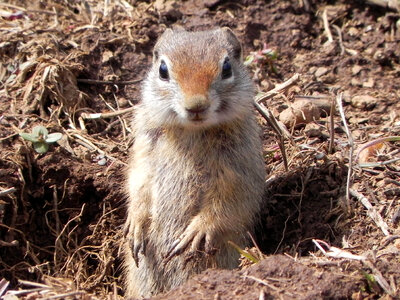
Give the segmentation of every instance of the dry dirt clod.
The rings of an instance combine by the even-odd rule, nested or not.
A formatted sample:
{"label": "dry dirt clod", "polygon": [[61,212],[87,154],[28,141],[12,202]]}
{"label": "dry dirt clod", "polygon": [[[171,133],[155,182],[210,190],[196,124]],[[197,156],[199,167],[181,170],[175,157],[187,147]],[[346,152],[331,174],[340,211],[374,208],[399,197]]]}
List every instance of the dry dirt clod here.
{"label": "dry dirt clod", "polygon": [[355,75],[359,74],[362,69],[363,68],[359,65],[356,65],[352,67],[352,74]]}
{"label": "dry dirt clod", "polygon": [[374,107],[378,104],[378,100],[376,97],[369,95],[356,95],[351,98],[351,105],[354,107],[364,109],[370,109]]}
{"label": "dry dirt clod", "polygon": [[301,124],[305,124],[319,119],[320,117],[320,110],[313,102],[309,100],[304,99],[302,100],[298,100],[291,104],[290,107],[281,112],[279,116],[280,121],[287,127],[290,128],[297,125]]}
{"label": "dry dirt clod", "polygon": [[320,67],[314,72],[316,73],[314,73],[317,78],[318,78],[328,73],[329,71],[329,69],[325,67]]}
{"label": "dry dirt clod", "polygon": [[322,133],[321,127],[318,124],[314,123],[310,123],[306,124],[304,131],[307,136],[310,137],[320,137]]}
{"label": "dry dirt clod", "polygon": [[369,77],[367,81],[363,82],[362,86],[366,88],[373,88],[375,84],[375,82],[373,78],[371,77]]}

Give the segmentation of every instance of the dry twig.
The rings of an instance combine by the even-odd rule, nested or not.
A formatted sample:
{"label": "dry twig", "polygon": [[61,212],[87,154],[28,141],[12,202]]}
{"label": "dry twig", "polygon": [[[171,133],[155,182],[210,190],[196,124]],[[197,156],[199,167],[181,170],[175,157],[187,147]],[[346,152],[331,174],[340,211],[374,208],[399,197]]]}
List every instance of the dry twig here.
{"label": "dry twig", "polygon": [[135,110],[135,107],[130,107],[128,108],[116,111],[100,113],[92,113],[90,114],[86,113],[82,113],[81,116],[84,119],[93,119],[106,118],[110,118],[121,115],[131,112]]}
{"label": "dry twig", "polygon": [[348,173],[346,183],[346,204],[348,212],[352,211],[351,210],[350,203],[350,195],[349,191],[351,182],[352,171],[353,165],[353,158],[354,144],[352,136],[347,124],[346,120],[342,103],[342,99],[343,93],[339,93],[336,98],[336,102],[339,109],[339,111],[345,130],[346,134],[348,138],[350,150],[349,156],[349,160]]}
{"label": "dry twig", "polygon": [[279,138],[278,144],[282,154],[283,161],[286,171],[288,170],[288,165],[285,147],[284,148],[284,143],[285,137],[290,140],[293,145],[295,144],[291,135],[276,119],[266,106],[260,102],[271,98],[289,87],[293,84],[300,79],[300,74],[296,73],[291,78],[279,85],[278,85],[273,89],[265,93],[262,93],[254,98],[254,105],[258,111],[266,120],[278,136]]}
{"label": "dry twig", "polygon": [[108,81],[102,80],[88,79],[78,78],[77,81],[78,82],[92,84],[100,84],[119,85],[127,85],[140,83],[143,80],[141,79],[129,81]]}
{"label": "dry twig", "polygon": [[276,87],[269,91],[264,93],[261,93],[255,97],[254,101],[257,103],[267,100],[275,96],[285,90],[291,86],[300,79],[300,74],[296,72],[293,76],[284,82],[278,85],[276,85]]}
{"label": "dry twig", "polygon": [[328,44],[329,43],[333,42],[333,39],[332,34],[329,27],[329,23],[327,17],[327,9],[324,9],[323,13],[322,14],[322,18],[326,35],[327,35],[328,40]]}
{"label": "dry twig", "polygon": [[341,51],[340,55],[344,55],[345,51],[345,48],[343,44],[343,41],[341,29],[338,27],[340,26],[338,26],[334,24],[335,25],[331,25],[334,27],[338,34],[339,40],[339,45],[341,49]]}
{"label": "dry twig", "polygon": [[384,234],[385,236],[389,236],[390,234],[388,230],[388,226],[381,216],[371,204],[365,196],[364,196],[360,193],[352,189],[350,189],[350,191],[351,195],[358,199],[367,209],[368,210],[367,212],[370,217],[376,224],[381,230]]}
{"label": "dry twig", "polygon": [[281,151],[284,164],[286,172],[287,170],[288,172],[288,165],[285,147],[284,146],[284,137],[286,136],[290,136],[290,132],[289,134],[286,129],[285,131],[282,126],[280,126],[278,122],[269,110],[262,104],[255,102],[254,103],[254,104],[259,113],[266,119],[269,125],[270,125],[277,135],[279,139],[278,141],[278,145]]}
{"label": "dry twig", "polygon": [[4,196],[9,194],[12,193],[13,193],[17,190],[13,187],[3,190],[0,191],[0,196]]}
{"label": "dry twig", "polygon": [[333,154],[334,146],[334,138],[335,134],[334,129],[334,117],[335,105],[335,101],[331,100],[330,116],[329,120],[330,124],[329,123],[330,139],[329,143],[328,152],[329,154]]}

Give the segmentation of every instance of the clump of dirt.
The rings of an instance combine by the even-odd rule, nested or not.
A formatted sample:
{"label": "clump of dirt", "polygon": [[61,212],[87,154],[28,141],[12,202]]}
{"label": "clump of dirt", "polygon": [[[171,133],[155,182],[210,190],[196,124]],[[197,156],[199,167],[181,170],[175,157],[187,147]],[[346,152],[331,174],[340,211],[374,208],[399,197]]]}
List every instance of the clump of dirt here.
{"label": "clump of dirt", "polygon": [[[140,99],[140,83],[151,62],[152,49],[157,38],[166,28],[177,24],[191,30],[230,26],[243,42],[246,63],[260,92],[267,92],[298,73],[300,78],[262,102],[278,120],[282,111],[296,107],[295,101],[328,102],[328,108],[310,123],[297,125],[289,121],[284,140],[285,156],[277,145],[282,139],[260,115],[263,130],[265,165],[268,174],[263,209],[253,236],[258,249],[248,249],[256,257],[265,259],[254,265],[245,260],[241,270],[209,270],[196,276],[184,285],[154,299],[276,299],[366,299],[399,297],[400,269],[398,258],[400,250],[400,222],[398,145],[399,127],[400,46],[399,9],[386,7],[384,2],[374,1],[382,6],[373,6],[366,2],[269,1],[245,0],[237,2],[188,0],[183,2],[170,0],[148,1],[93,1],[75,2],[11,0],[0,4],[0,158],[0,276],[0,295],[17,291],[20,299],[56,296],[80,299],[123,298],[119,250],[125,213],[124,170],[132,142],[130,121],[135,105]],[[36,125],[43,125],[51,132],[61,132],[64,136],[44,154],[36,154],[30,142],[23,140],[17,133],[30,131]],[[358,152],[363,145],[368,149],[359,159]]]}
{"label": "clump of dirt", "polygon": [[166,294],[155,297],[153,299],[218,299],[257,299],[263,297],[263,299],[342,299],[349,298],[358,291],[360,287],[355,281],[360,279],[361,275],[354,275],[353,278],[347,278],[340,274],[339,267],[331,267],[330,271],[325,268],[314,266],[310,267],[310,264],[305,262],[297,262],[291,258],[281,255],[275,255],[266,258],[259,263],[241,271],[217,270],[208,270],[201,274],[194,277],[184,286],[176,289]]}

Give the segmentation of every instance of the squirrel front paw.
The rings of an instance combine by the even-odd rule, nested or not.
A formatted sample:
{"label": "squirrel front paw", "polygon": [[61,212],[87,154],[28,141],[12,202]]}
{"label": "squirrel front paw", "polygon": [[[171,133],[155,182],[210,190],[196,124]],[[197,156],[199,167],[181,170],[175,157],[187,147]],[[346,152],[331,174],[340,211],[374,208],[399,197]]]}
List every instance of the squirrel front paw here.
{"label": "squirrel front paw", "polygon": [[198,214],[191,222],[180,237],[172,243],[171,247],[170,247],[165,256],[164,261],[167,262],[173,257],[180,254],[188,248],[190,243],[189,254],[191,254],[197,251],[203,251],[207,254],[211,255],[214,254],[217,249],[215,248],[213,243],[215,240],[216,232],[215,227],[211,227],[208,225],[213,224],[207,222],[202,218]]}
{"label": "squirrel front paw", "polygon": [[148,226],[149,221],[149,217],[145,216],[137,217],[135,218],[128,218],[129,221],[126,224],[124,230],[124,237],[126,240],[131,251],[134,260],[137,268],[139,264],[139,252],[141,252],[144,256],[145,254],[147,240],[146,237],[146,233]]}

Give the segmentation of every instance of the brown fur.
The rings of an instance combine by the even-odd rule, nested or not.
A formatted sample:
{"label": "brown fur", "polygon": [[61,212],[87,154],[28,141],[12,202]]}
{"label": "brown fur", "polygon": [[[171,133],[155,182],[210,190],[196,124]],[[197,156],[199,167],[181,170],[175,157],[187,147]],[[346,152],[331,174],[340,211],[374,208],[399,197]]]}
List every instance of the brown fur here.
{"label": "brown fur", "polygon": [[[146,297],[168,290],[181,284],[193,275],[210,267],[235,268],[238,264],[239,253],[226,242],[232,241],[242,247],[247,245],[247,231],[251,229],[262,198],[264,182],[264,169],[259,131],[252,109],[253,88],[250,80],[240,60],[241,54],[240,44],[230,30],[225,28],[204,32],[190,33],[180,30],[176,32],[169,30],[156,42],[154,62],[143,87],[143,101],[137,108],[134,121],[134,131],[135,139],[128,171],[128,214],[125,227],[124,258],[127,297]],[[208,98],[211,104],[199,119],[190,119],[184,107],[185,94],[200,95],[197,99]],[[226,55],[231,56],[233,75],[229,80],[220,79],[221,63]],[[170,80],[160,80],[158,73],[160,59],[168,60]]]}
{"label": "brown fur", "polygon": [[218,72],[214,64],[204,65],[198,64],[192,63],[194,64],[180,66],[175,70],[176,76],[176,80],[180,83],[180,87],[185,96],[190,96],[198,94],[204,94],[208,92],[210,85],[214,79],[215,74]]}

